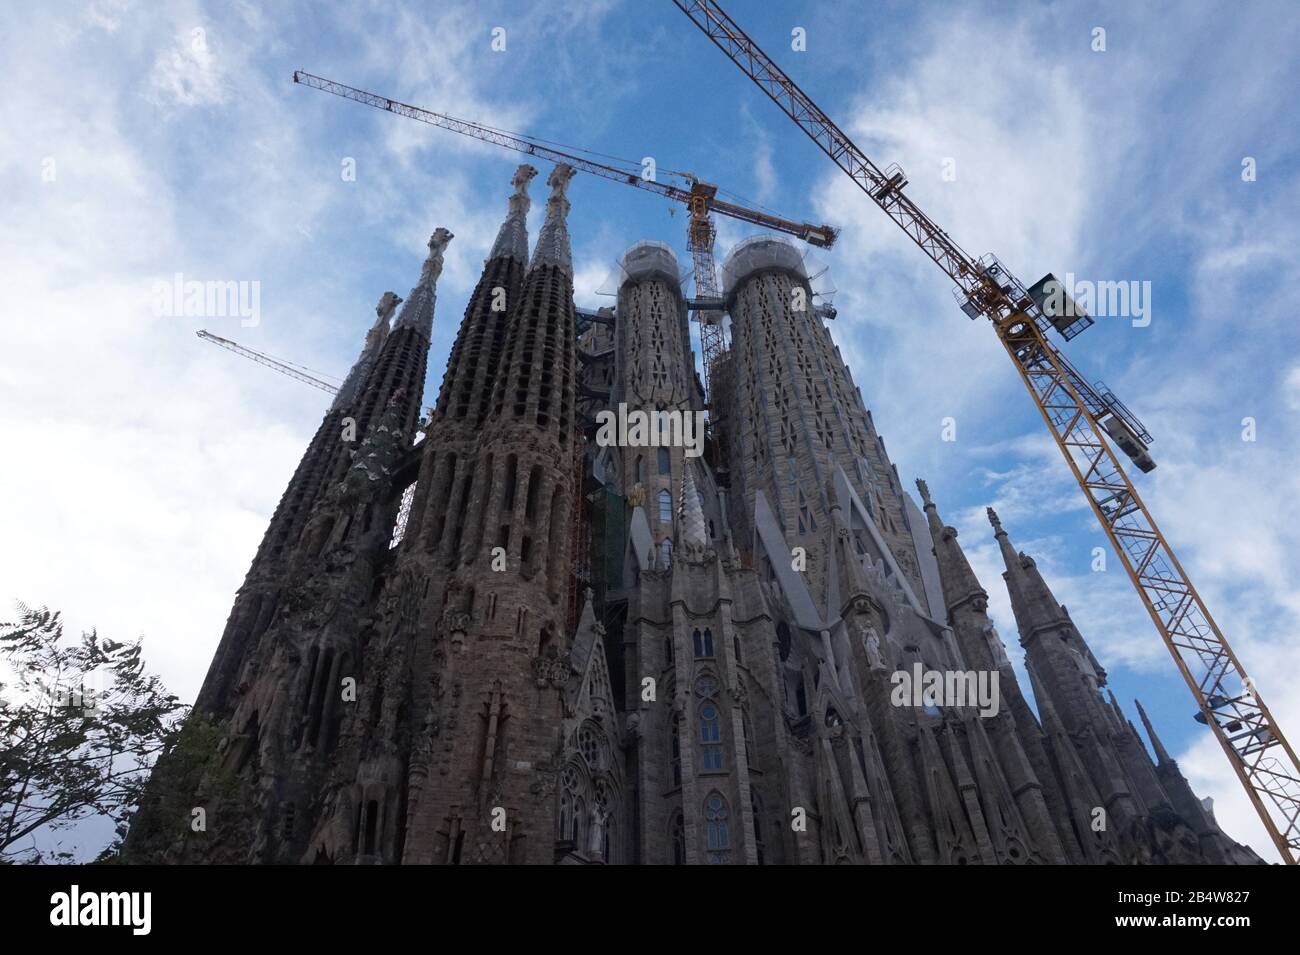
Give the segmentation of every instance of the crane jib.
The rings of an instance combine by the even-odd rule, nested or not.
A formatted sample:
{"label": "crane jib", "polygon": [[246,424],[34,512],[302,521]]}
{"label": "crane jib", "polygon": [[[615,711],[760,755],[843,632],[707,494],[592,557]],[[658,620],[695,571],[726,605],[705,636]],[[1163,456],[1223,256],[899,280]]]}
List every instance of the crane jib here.
{"label": "crane jib", "polygon": [[[569,164],[582,171],[661,194],[679,202],[689,203],[694,193],[639,174],[554,148],[527,138],[397,101],[299,70],[293,73],[294,82],[361,103],[529,155]],[[707,210],[774,231],[793,236],[816,246],[831,247],[838,232],[830,226],[796,222],[776,215],[712,199]]]}

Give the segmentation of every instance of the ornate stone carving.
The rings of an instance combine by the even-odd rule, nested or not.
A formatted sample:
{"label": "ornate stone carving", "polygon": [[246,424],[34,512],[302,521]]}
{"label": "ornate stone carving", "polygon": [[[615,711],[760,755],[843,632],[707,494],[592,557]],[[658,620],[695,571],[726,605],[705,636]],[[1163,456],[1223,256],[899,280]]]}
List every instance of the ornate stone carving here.
{"label": "ornate stone carving", "polygon": [[552,644],[545,649],[542,654],[534,658],[533,665],[537,686],[541,687],[552,686],[558,688],[562,688],[566,685],[570,671],[570,656],[568,652],[561,653],[556,645]]}
{"label": "ornate stone carving", "polygon": [[735,704],[744,707],[748,702],[748,693],[744,680],[737,678],[729,689],[730,694]]}

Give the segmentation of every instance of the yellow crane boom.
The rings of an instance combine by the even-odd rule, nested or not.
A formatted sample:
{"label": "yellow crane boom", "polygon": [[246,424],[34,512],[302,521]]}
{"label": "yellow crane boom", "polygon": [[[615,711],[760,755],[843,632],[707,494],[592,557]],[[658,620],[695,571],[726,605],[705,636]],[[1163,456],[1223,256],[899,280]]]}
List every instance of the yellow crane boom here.
{"label": "yellow crane boom", "polygon": [[1199,707],[1197,719],[1211,728],[1284,861],[1294,865],[1300,852],[1300,762],[1106,440],[1103,431],[1145,471],[1154,466],[1144,448],[1151,438],[1107,389],[1090,387],[1045,334],[1052,327],[1068,340],[1092,323],[1089,318],[1045,311],[1041,296],[1028,289],[992,255],[975,259],[965,252],[903,192],[907,180],[896,165],[881,170],[713,0],[671,1],[840,167],[954,282],[961,307],[971,318],[987,317],[998,335],[1122,563]]}

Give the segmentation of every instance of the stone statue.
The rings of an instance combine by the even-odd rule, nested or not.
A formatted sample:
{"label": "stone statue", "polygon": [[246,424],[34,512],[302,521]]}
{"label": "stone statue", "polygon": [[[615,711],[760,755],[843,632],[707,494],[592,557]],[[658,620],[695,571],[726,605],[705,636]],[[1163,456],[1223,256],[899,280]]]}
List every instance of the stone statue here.
{"label": "stone statue", "polygon": [[870,669],[874,671],[883,671],[887,669],[880,652],[881,639],[874,627],[866,627],[861,632]]}
{"label": "stone statue", "polygon": [[983,629],[995,666],[1000,669],[1011,665],[1005,651],[1005,647],[994,625],[989,622]]}

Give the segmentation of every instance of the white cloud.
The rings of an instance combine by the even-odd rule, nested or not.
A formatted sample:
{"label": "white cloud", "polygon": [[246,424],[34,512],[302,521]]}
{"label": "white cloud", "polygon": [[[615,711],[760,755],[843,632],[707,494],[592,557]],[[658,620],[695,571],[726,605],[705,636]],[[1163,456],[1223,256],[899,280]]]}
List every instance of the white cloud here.
{"label": "white cloud", "polygon": [[219,60],[210,45],[207,25],[193,25],[179,33],[173,48],[158,52],[151,74],[151,84],[155,102],[162,104],[176,104],[189,107],[223,103],[227,94]]}
{"label": "white cloud", "polygon": [[1292,412],[1300,412],[1300,363],[1293,366],[1286,372],[1282,387],[1286,405]]}

